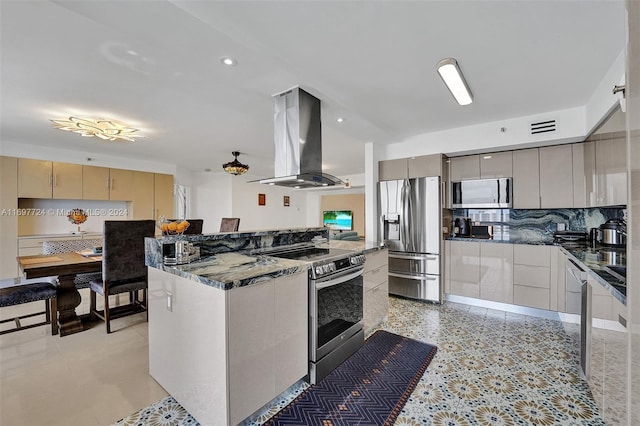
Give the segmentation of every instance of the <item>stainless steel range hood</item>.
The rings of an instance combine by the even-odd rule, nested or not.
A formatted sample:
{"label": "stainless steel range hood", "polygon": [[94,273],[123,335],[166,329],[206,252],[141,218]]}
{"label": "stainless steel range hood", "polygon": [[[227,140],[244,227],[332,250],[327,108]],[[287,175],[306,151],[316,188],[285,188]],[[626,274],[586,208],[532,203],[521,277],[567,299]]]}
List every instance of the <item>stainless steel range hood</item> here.
{"label": "stainless steel range hood", "polygon": [[284,186],[295,188],[316,188],[326,186],[342,185],[343,181],[331,175],[322,172],[321,107],[321,101],[301,88],[297,87],[274,96],[274,108],[275,177],[259,180],[260,183]]}

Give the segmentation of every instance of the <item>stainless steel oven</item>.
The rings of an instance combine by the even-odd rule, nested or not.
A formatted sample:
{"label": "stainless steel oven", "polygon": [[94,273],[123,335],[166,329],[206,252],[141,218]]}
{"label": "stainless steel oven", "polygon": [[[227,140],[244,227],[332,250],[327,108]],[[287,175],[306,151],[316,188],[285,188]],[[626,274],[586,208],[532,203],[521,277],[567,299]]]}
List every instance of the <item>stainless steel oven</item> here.
{"label": "stainless steel oven", "polygon": [[363,264],[359,262],[352,264],[354,258],[344,258],[333,262],[336,273],[318,276],[313,270],[309,281],[310,285],[309,317],[310,333],[309,350],[310,358],[309,379],[312,384],[317,383],[362,346],[364,342],[363,319]]}
{"label": "stainless steel oven", "polygon": [[298,244],[290,246],[261,250],[260,254],[306,261],[311,263],[309,275],[309,382],[313,384],[317,383],[362,346],[364,342],[363,319],[363,276],[365,257],[362,252],[322,247],[305,244]]}

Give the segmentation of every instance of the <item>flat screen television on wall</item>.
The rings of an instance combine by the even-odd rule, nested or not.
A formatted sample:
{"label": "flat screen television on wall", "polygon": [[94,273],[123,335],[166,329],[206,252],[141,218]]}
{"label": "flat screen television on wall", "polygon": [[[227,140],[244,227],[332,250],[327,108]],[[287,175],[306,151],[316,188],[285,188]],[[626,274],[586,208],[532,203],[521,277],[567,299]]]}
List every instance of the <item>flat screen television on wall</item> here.
{"label": "flat screen television on wall", "polygon": [[329,211],[323,211],[323,226],[328,227],[333,230],[353,230],[353,216],[352,211],[346,210],[331,210]]}

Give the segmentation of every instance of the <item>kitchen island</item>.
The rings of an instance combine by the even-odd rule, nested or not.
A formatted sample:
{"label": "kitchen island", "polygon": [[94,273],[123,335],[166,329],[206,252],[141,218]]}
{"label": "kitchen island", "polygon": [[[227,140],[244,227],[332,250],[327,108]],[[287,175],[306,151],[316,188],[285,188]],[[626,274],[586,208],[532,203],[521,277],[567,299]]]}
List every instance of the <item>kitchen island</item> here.
{"label": "kitchen island", "polygon": [[[146,259],[149,270],[149,369],[152,377],[203,425],[237,425],[305,376],[308,368],[307,281],[308,263],[299,261],[251,255],[228,251],[229,247],[253,248],[274,241],[274,233],[189,236],[189,241],[198,242],[205,255],[198,261],[183,265],[167,266],[162,263],[162,245],[173,243],[178,237],[146,239]],[[305,240],[317,234],[295,231],[293,237]],[[216,252],[210,248],[215,246],[221,248]]]}
{"label": "kitchen island", "polygon": [[[240,423],[308,374],[308,262],[267,256],[268,249],[299,244],[306,244],[364,252],[370,257],[387,258],[378,243],[328,241],[328,228],[301,229],[172,237],[146,240],[146,262],[149,267],[149,342],[150,374],[191,414],[202,424],[227,425]],[[178,240],[188,241],[198,246],[202,255],[199,260],[181,265],[168,266],[163,263],[163,246],[173,244]],[[372,298],[372,311],[380,314],[376,322],[385,317],[388,306],[387,295],[384,291],[383,298]],[[382,262],[367,262],[386,274],[386,260]],[[376,285],[375,289],[387,289],[382,285]]]}

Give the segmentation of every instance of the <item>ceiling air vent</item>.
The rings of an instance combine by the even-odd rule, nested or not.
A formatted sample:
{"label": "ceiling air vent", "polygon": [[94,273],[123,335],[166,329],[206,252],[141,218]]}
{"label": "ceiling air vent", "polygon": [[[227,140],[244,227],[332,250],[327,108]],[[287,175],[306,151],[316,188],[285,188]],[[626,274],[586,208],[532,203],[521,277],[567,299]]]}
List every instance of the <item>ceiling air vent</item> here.
{"label": "ceiling air vent", "polygon": [[532,135],[543,133],[552,132],[556,132],[556,120],[546,120],[548,121],[543,121],[531,123],[530,127]]}

